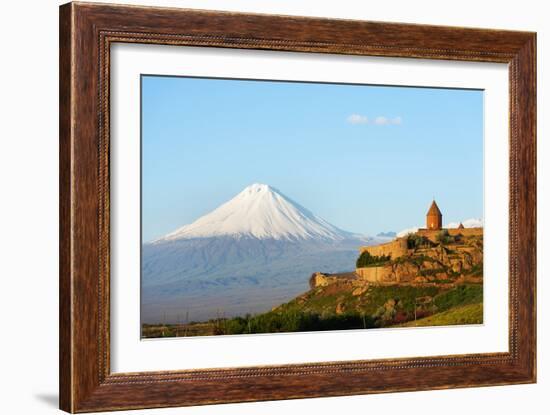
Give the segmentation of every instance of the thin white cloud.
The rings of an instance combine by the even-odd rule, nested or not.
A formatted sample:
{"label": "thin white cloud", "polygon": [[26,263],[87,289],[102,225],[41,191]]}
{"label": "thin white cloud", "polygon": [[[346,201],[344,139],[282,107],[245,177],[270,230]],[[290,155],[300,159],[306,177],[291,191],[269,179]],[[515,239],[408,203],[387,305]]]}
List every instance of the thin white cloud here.
{"label": "thin white cloud", "polygon": [[374,123],[377,125],[385,125],[389,124],[389,119],[383,116],[379,116],[374,119]]}
{"label": "thin white cloud", "polygon": [[398,125],[402,124],[402,118],[398,116],[393,118],[388,117],[384,116],[377,116],[372,120],[368,117],[364,115],[354,113],[350,115],[346,119],[348,123],[355,125],[363,124],[386,125]]}
{"label": "thin white cloud", "polygon": [[453,228],[458,228],[460,224],[461,223],[466,228],[470,228],[483,227],[483,220],[479,218],[471,218],[461,221],[463,222],[451,222],[446,225],[446,228],[452,229]]}
{"label": "thin white cloud", "polygon": [[351,114],[351,115],[347,117],[347,122],[351,124],[367,124],[369,121],[368,117],[358,114]]}
{"label": "thin white cloud", "polygon": [[374,119],[374,123],[377,125],[399,125],[403,122],[402,121],[401,117],[388,118],[388,117],[383,116],[379,116]]}
{"label": "thin white cloud", "polygon": [[396,234],[397,237],[402,237],[406,236],[410,234],[416,233],[418,231],[419,227],[415,227],[411,228],[405,229]]}

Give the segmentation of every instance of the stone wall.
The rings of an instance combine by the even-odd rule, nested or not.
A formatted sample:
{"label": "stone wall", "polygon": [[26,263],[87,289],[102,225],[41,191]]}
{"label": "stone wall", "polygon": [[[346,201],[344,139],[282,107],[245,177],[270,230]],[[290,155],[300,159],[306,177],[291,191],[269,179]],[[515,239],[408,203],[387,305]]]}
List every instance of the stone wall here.
{"label": "stone wall", "polygon": [[356,268],[356,274],[362,279],[371,282],[375,283],[386,282],[391,282],[393,279],[391,266],[379,266],[377,267],[372,267]]}
{"label": "stone wall", "polygon": [[346,281],[358,279],[354,272],[339,273],[333,274],[327,274],[319,272],[314,272],[309,280],[309,284],[311,289],[319,287],[324,287],[330,285],[339,281]]}
{"label": "stone wall", "polygon": [[468,236],[478,236],[483,235],[483,228],[479,227],[480,228],[465,228],[461,229],[455,228],[436,230],[423,229],[419,229],[417,232],[418,235],[423,236],[427,238],[433,242],[437,242],[437,235],[443,230],[447,230],[451,236],[459,235]]}
{"label": "stone wall", "polygon": [[319,272],[315,272],[311,277],[309,281],[310,288],[313,289],[319,287],[323,287],[335,282],[336,278],[328,276],[325,274]]}
{"label": "stone wall", "polygon": [[483,228],[479,227],[477,228],[466,228],[460,229],[456,228],[448,229],[449,234],[454,236],[454,235],[473,236],[478,236],[483,235]]}
{"label": "stone wall", "polygon": [[398,238],[387,243],[377,245],[360,247],[360,253],[367,251],[370,255],[375,256],[385,256],[389,255],[391,259],[395,259],[408,254],[407,244],[407,238]]}

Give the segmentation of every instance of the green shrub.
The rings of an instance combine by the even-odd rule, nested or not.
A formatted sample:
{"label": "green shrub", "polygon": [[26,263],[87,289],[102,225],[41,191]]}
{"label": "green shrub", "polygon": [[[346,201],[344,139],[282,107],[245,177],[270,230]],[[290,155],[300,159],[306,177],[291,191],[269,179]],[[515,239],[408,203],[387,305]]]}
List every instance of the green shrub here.
{"label": "green shrub", "polygon": [[433,276],[439,273],[447,273],[447,269],[445,268],[439,268],[435,269],[422,269],[419,271],[419,275],[424,276]]}
{"label": "green shrub", "polygon": [[424,262],[432,262],[432,263],[436,261],[434,258],[424,255],[416,255],[414,256],[405,258],[405,260],[411,261],[420,267]]}
{"label": "green shrub", "polygon": [[427,238],[424,236],[419,235],[415,234],[409,234],[407,237],[407,248],[410,249],[416,249],[421,248],[430,247],[433,245],[431,241]]}
{"label": "green shrub", "polygon": [[444,229],[445,230],[441,230],[436,236],[436,240],[441,244],[446,244],[450,242],[450,236],[448,230]]}
{"label": "green shrub", "polygon": [[439,243],[443,245],[455,243],[460,241],[461,240],[461,236],[457,235],[454,236],[450,235],[447,229],[444,229],[440,231],[436,237],[436,239]]}
{"label": "green shrub", "polygon": [[356,267],[358,268],[381,265],[387,262],[391,259],[390,255],[375,256],[371,255],[368,251],[363,251],[359,257],[356,262]]}
{"label": "green shrub", "polygon": [[287,311],[279,312],[273,311],[253,316],[230,318],[223,326],[225,329],[223,334],[263,333],[315,331],[370,328],[375,327],[374,319],[370,316],[358,313],[347,313],[339,315],[331,315],[326,317],[322,317],[318,314],[292,311]]}
{"label": "green shrub", "polygon": [[476,264],[470,269],[471,276],[483,276],[483,262],[480,263]]}

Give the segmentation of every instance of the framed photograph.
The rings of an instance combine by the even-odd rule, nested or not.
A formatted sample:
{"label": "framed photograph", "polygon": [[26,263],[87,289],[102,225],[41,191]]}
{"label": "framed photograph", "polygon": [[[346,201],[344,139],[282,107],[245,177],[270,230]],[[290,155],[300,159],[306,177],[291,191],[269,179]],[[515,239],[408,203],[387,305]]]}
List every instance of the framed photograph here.
{"label": "framed photograph", "polygon": [[536,34],[525,32],[82,3],[70,3],[60,7],[60,407],[69,413],[527,383],[536,382]]}

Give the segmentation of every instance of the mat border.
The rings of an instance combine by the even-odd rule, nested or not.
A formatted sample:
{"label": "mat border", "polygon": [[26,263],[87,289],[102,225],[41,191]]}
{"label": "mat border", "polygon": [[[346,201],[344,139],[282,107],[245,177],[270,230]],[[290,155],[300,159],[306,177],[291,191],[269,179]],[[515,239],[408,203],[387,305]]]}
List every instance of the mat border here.
{"label": "mat border", "polygon": [[[328,396],[527,383],[536,382],[536,33],[525,32],[252,14],[90,3],[68,3],[60,7],[60,379],[60,408],[68,412],[83,412]],[[510,103],[510,207],[509,260],[510,295],[509,352],[413,358],[298,364],[273,366],[114,374],[110,373],[109,304],[110,225],[109,162],[109,91],[110,47],[111,43],[131,43],[232,48],[507,63],[509,67]]]}

